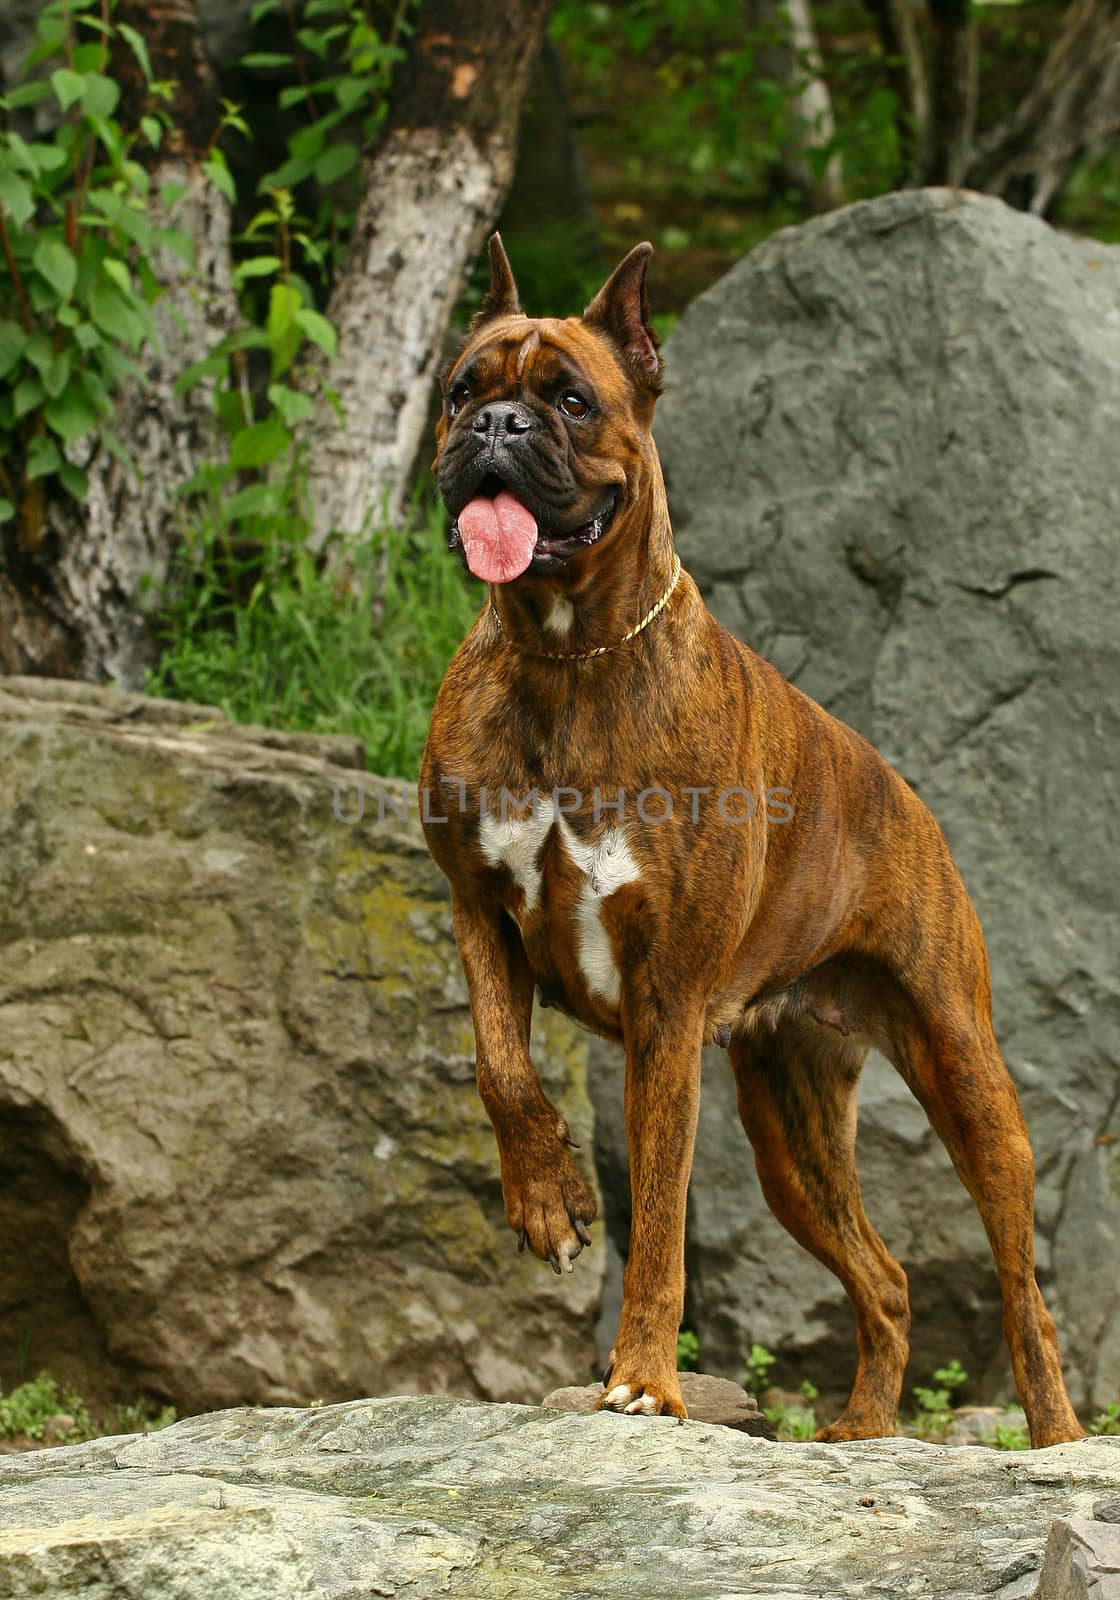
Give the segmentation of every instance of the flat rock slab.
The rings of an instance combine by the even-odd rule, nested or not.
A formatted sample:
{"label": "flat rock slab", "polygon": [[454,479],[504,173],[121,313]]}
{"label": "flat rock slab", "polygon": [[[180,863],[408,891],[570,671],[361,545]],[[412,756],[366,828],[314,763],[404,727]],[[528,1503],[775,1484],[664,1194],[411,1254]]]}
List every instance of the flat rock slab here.
{"label": "flat rock slab", "polygon": [[473,1600],[737,1600],[748,1595],[816,1600],[871,1596],[1022,1600],[1035,1594],[1044,1547],[1054,1517],[1087,1518],[1120,1487],[1120,1439],[1099,1438],[1034,1453],[1001,1453],[895,1439],[840,1446],[780,1444],[692,1421],[574,1414],[534,1408],[425,1397],[360,1401],[316,1409],[236,1410],[189,1419],[157,1435],[100,1440],[0,1462],[0,1600],[134,1600],[249,1600],[469,1597]]}

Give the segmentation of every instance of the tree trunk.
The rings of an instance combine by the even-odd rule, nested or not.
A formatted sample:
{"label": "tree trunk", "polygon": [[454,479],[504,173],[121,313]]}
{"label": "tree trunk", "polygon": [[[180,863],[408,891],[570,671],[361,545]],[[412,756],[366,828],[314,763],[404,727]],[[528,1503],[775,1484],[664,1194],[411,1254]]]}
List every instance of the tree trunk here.
{"label": "tree trunk", "polygon": [[921,129],[917,181],[920,185],[962,185],[972,147],[976,117],[978,62],[975,23],[970,13],[970,0],[928,0],[929,26],[926,65],[928,92],[927,114]]}
{"label": "tree trunk", "polygon": [[1061,31],[1033,87],[1011,117],[981,140],[966,170],[968,185],[1000,196],[1012,204],[1042,216],[1059,194],[1075,161],[1120,131],[1120,3],[1116,0],[1072,0]]}
{"label": "tree trunk", "polygon": [[802,190],[815,210],[828,210],[844,203],[840,158],[834,156],[820,173],[810,159],[810,152],[826,147],[836,135],[830,94],[823,75],[823,68],[809,0],[747,0],[746,13],[749,27],[762,32],[766,40],[759,53],[757,70],[783,86],[789,93],[789,108],[793,115],[793,129],[782,150],[781,173],[783,182]]}
{"label": "tree trunk", "polygon": [[[875,18],[886,63],[886,72],[900,111],[905,107],[913,127],[922,131],[926,126],[929,115],[929,87],[927,66],[920,22],[924,15],[924,5],[920,6],[913,0],[867,0]],[[897,175],[900,184],[911,175],[911,163],[907,159],[906,168]],[[908,147],[909,140],[903,138],[903,148]]]}
{"label": "tree trunk", "polygon": [[[47,507],[45,534],[31,550],[7,529],[0,553],[0,667],[7,672],[113,679],[130,688],[141,687],[151,656],[141,595],[143,577],[164,578],[181,529],[181,505],[175,490],[217,447],[212,395],[202,384],[184,399],[173,394],[178,373],[232,328],[237,306],[230,279],[228,202],[198,173],[197,162],[220,116],[216,84],[205,54],[194,0],[121,0],[114,14],[146,37],[155,78],[175,80],[174,128],[152,165],[152,221],[173,225],[193,241],[197,262],[193,271],[169,251],[162,251],[154,264],[166,291],[154,308],[161,343],[141,354],[149,384],[131,386],[120,395],[112,429],[125,441],[137,470],[130,471],[92,434],[67,450],[68,457],[90,474],[87,504],[59,497]],[[146,92],[130,58],[122,53],[113,63],[114,75],[127,82],[121,104],[142,108]],[[170,218],[159,210],[159,187],[172,182],[186,187]]]}
{"label": "tree trunk", "polygon": [[53,574],[57,597],[73,625],[76,646],[73,674],[89,681],[114,680],[129,688],[140,688],[155,655],[146,624],[142,579],[164,580],[182,534],[184,506],[177,489],[207,460],[221,455],[211,383],[200,384],[183,398],[173,392],[179,374],[233,329],[237,302],[230,278],[230,208],[226,200],[187,157],[167,157],[153,173],[153,192],[169,182],[187,185],[169,220],[194,243],[195,263],[193,270],[169,251],[160,251],[156,266],[166,291],[154,308],[161,343],[144,363],[148,384],[131,386],[120,395],[113,427],[127,445],[134,466],[128,467],[101,444],[79,445],[67,454],[89,472],[89,494],[85,507],[55,501],[48,512],[57,554]]}
{"label": "tree trunk", "polygon": [[332,531],[356,532],[372,517],[401,518],[409,474],[426,426],[431,388],[453,307],[511,183],[520,110],[542,39],[551,0],[421,0],[409,53],[395,88],[385,134],[366,162],[355,235],[327,308],[339,334],[339,351],[322,378],[342,402],[341,422],[323,405],[309,444],[309,489],[319,543]]}

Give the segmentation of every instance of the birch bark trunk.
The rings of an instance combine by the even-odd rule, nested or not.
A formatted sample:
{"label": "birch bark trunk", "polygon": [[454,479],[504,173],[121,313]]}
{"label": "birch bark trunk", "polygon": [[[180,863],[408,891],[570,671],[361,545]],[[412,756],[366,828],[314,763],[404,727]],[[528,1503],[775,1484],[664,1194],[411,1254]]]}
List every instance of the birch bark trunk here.
{"label": "birch bark trunk", "polygon": [[411,469],[426,426],[432,389],[450,317],[487,232],[491,229],[512,180],[519,115],[544,32],[551,0],[422,0],[383,138],[366,162],[355,235],[327,309],[339,333],[339,352],[321,376],[341,402],[341,420],[323,403],[309,444],[309,502],[314,511],[316,541],[321,544],[331,532],[357,533],[373,518],[401,519]]}

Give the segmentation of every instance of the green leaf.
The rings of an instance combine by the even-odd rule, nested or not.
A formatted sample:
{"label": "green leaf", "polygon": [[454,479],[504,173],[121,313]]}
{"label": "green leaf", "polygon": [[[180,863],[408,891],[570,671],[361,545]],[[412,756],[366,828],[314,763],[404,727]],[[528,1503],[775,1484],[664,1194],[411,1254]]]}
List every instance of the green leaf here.
{"label": "green leaf", "polygon": [[3,98],[7,109],[18,109],[37,104],[50,95],[51,89],[46,81],[39,79],[25,85],[21,85],[6,92]]}
{"label": "green leaf", "polygon": [[144,251],[150,250],[152,239],[152,227],[142,209],[129,205],[124,205],[115,218],[116,224],[127,237]]}
{"label": "green leaf", "polygon": [[26,359],[42,373],[50,364],[54,355],[54,348],[50,338],[43,330],[37,330],[28,338],[24,352]]}
{"label": "green leaf", "polygon": [[114,80],[99,73],[86,73],[82,104],[84,113],[92,119],[111,117],[120,100],[120,87]]}
{"label": "green leaf", "polygon": [[113,284],[100,281],[94,288],[90,301],[91,318],[102,331],[122,341],[134,350],[138,350],[143,341],[146,331],[145,323],[133,305]]}
{"label": "green leaf", "polygon": [[315,92],[317,86],[307,85],[291,85],[281,90],[278,99],[279,109],[288,109],[310,98]]}
{"label": "green leaf", "polygon": [[70,494],[81,503],[85,503],[88,497],[89,481],[87,472],[83,469],[64,460],[58,470],[63,485]]}
{"label": "green leaf", "polygon": [[0,204],[13,221],[21,229],[34,213],[35,206],[31,188],[24,179],[9,168],[0,167]]}
{"label": "green leaf", "polygon": [[301,303],[297,292],[285,283],[275,283],[271,289],[266,331],[268,339],[274,350],[273,363],[274,374],[279,377],[293,359],[302,338],[293,325]]}
{"label": "green leaf", "polygon": [[291,436],[278,415],[272,415],[261,422],[253,424],[235,436],[230,447],[230,465],[239,469],[266,465],[282,453],[292,443]]}
{"label": "green leaf", "polygon": [[358,148],[351,143],[342,142],[330,145],[315,163],[314,176],[321,185],[328,186],[337,181],[356,166],[358,159]]}
{"label": "green leaf", "polygon": [[44,417],[50,427],[68,444],[74,443],[97,424],[97,411],[84,394],[73,385],[61,395],[47,404],[44,409]]}
{"label": "green leaf", "polygon": [[338,342],[337,332],[327,318],[310,308],[304,307],[296,311],[295,318],[296,322],[307,336],[329,359],[333,358],[337,350]]}
{"label": "green leaf", "polygon": [[140,127],[149,144],[156,148],[161,145],[163,132],[162,126],[157,117],[146,115],[140,118]]}
{"label": "green leaf", "polygon": [[127,265],[121,260],[114,258],[105,258],[101,263],[102,269],[126,295],[132,294],[132,284]]}
{"label": "green leaf", "polygon": [[350,112],[370,96],[375,86],[372,76],[345,77],[339,83],[335,91],[335,96],[338,103],[345,111]]}
{"label": "green leaf", "polygon": [[135,472],[135,463],[124,442],[117,434],[108,428],[102,427],[99,433],[100,443],[115,457],[131,470]]}
{"label": "green leaf", "polygon": [[242,517],[276,511],[278,498],[276,486],[268,483],[255,483],[236,493],[222,504],[222,515],[227,526]]}
{"label": "green leaf", "polygon": [[46,395],[39,377],[29,375],[18,383],[13,393],[14,416],[18,421],[41,404]]}
{"label": "green leaf", "polygon": [[326,138],[326,131],[317,122],[300,129],[289,138],[288,145],[292,156],[303,161],[314,162],[319,158],[323,150]]}
{"label": "green leaf", "polygon": [[50,78],[51,86],[63,111],[67,111],[73,105],[82,100],[86,87],[85,79],[81,74],[61,66],[51,73]]}
{"label": "green leaf", "polygon": [[28,343],[28,336],[18,323],[9,319],[2,319],[0,323],[0,379],[6,378],[18,364]]}
{"label": "green leaf", "polygon": [[159,244],[177,256],[189,266],[193,266],[195,261],[195,250],[193,241],[190,236],[176,229],[170,228],[161,228],[156,230],[155,237]]}
{"label": "green leaf", "polygon": [[246,279],[269,276],[275,273],[282,265],[281,259],[274,255],[264,255],[248,259],[237,266],[233,274],[233,282],[239,287]]}
{"label": "green leaf", "polygon": [[[152,81],[152,67],[146,42],[142,36],[136,29],[125,23],[118,22],[116,26],[119,34],[126,41],[136,57],[146,81]],[[151,143],[158,143],[158,140],[152,140]]]}
{"label": "green leaf", "polygon": [[63,350],[58,353],[41,377],[47,394],[52,400],[62,395],[70,379],[72,371],[72,358],[69,351]]}
{"label": "green leaf", "polygon": [[0,523],[10,520],[15,514],[16,509],[13,503],[6,498],[0,497]]}
{"label": "green leaf", "polygon": [[34,142],[26,147],[28,153],[34,160],[39,172],[51,172],[67,165],[70,158],[68,152],[59,145],[41,142]]}
{"label": "green leaf", "polygon": [[242,56],[240,64],[251,68],[260,69],[289,68],[293,62],[290,54],[279,52],[253,52]]}
{"label": "green leaf", "polygon": [[294,390],[283,384],[275,383],[268,386],[267,398],[280,414],[285,424],[291,427],[307,419],[313,414],[315,407],[313,399],[309,396]]}
{"label": "green leaf", "polygon": [[215,151],[210,158],[202,164],[202,170],[223,196],[232,204],[236,199],[236,191],[233,179],[225,160],[220,151]]}
{"label": "green leaf", "polygon": [[265,175],[257,184],[257,193],[265,193],[272,189],[293,187],[310,176],[312,168],[308,160],[294,156],[272,172]]}
{"label": "green leaf", "polygon": [[255,27],[264,17],[279,10],[283,0],[258,0],[251,9],[250,16],[251,25]]}
{"label": "green leaf", "polygon": [[58,470],[62,463],[62,457],[54,441],[44,434],[39,434],[32,438],[28,449],[26,465],[26,476],[29,481],[46,476]]}
{"label": "green leaf", "polygon": [[84,351],[92,350],[102,344],[103,336],[95,326],[88,322],[79,322],[74,328],[74,338],[80,349]]}
{"label": "green leaf", "polygon": [[41,277],[49,283],[62,300],[69,299],[77,280],[77,263],[71,251],[61,240],[48,238],[42,240],[37,246],[32,257],[32,264]]}
{"label": "green leaf", "polygon": [[186,394],[205,378],[222,376],[227,366],[227,357],[224,353],[215,351],[205,358],[191,364],[182,371],[177,378],[174,387],[175,394],[180,397]]}

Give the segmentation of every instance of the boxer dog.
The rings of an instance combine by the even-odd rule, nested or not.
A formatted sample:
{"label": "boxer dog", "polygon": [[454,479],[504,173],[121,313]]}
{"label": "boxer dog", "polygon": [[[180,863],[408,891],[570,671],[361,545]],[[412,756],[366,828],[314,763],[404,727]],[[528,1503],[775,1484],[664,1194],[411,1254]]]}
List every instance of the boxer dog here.
{"label": "boxer dog", "polygon": [[846,1409],[815,1437],[840,1441],[892,1433],[909,1347],[908,1280],[864,1215],[855,1163],[857,1083],[869,1047],[887,1055],[923,1107],[981,1213],[1000,1275],[1005,1335],[1033,1446],[1082,1437],[1062,1379],[1056,1332],[1036,1284],[1033,1247],[1034,1161],[1019,1103],[992,1031],[988,958],[977,917],[937,823],[903,779],[855,732],[829,715],[715,622],[676,555],[651,426],[663,368],[644,290],[650,245],[631,251],[579,319],[526,316],[498,234],[489,242],[493,281],[461,351],[445,375],[436,467],[455,547],[488,589],[486,605],[450,665],[436,701],[421,774],[428,848],[450,882],[454,930],[469,990],[476,1039],[478,1087],[498,1140],[505,1214],[522,1247],[567,1272],[589,1238],[597,1201],[573,1158],[568,1126],[544,1093],[529,1053],[533,993],[625,1048],[625,1112],[633,1207],[621,1319],[599,1405],[615,1412],[685,1415],[674,1357],[683,1308],[685,1215],[705,1042],[726,1044],[762,1189],[777,1218],[841,1280],[855,1311],[859,1367]]}

